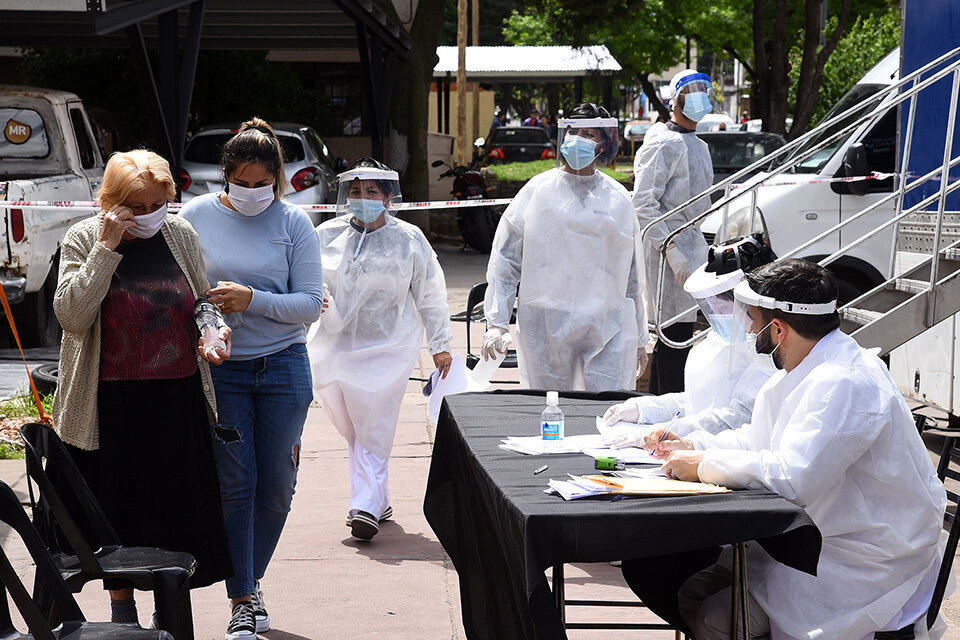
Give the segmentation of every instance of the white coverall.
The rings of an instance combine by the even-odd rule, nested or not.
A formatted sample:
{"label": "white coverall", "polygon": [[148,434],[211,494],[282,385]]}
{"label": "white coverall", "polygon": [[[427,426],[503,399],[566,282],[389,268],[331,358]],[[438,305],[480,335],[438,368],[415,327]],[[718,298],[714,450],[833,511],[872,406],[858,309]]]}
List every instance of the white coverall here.
{"label": "white coverall", "polygon": [[[771,640],[868,640],[876,631],[900,629],[926,614],[939,567],[941,524],[946,501],[945,492],[904,400],[882,362],[837,329],[821,339],[794,371],[778,371],[760,391],[750,424],[714,435],[700,430],[686,437],[705,453],[698,469],[701,480],[733,488],[769,489],[804,508],[823,534],[817,577],[796,571],[771,559],[757,544],[748,546],[749,593],[770,619]],[[699,640],[711,640],[711,633],[699,633],[696,619],[722,606],[729,621],[729,596],[710,596],[690,623]],[[686,591],[693,578],[679,592],[682,611]]]}
{"label": "white coverall", "polygon": [[[671,432],[683,437],[699,429],[712,433],[739,428],[750,421],[756,396],[759,390],[776,371],[770,356],[748,354],[741,350],[743,354],[731,367],[729,361],[731,348],[728,341],[719,336],[715,331],[710,331],[706,338],[691,348],[684,370],[685,392],[643,396],[624,401],[638,407],[639,424],[649,424],[655,427],[671,423]],[[678,410],[681,416],[676,421],[670,422]]]}
{"label": "white coverall", "polygon": [[487,269],[487,289],[484,306],[488,326],[507,330],[515,298],[518,302],[516,338],[520,384],[528,388],[596,391],[635,388],[638,347],[646,344],[647,334],[641,275],[638,224],[626,189],[599,170],[587,176],[556,169],[535,176],[523,187],[505,211],[497,229]]}
{"label": "white coverall", "polygon": [[[643,144],[637,152],[634,165],[635,182],[633,194],[633,204],[642,229],[651,221],[707,189],[713,182],[713,167],[707,144],[692,133],[683,134],[670,130],[664,123],[656,123],[646,132]],[[662,321],[666,321],[696,304],[692,296],[683,290],[682,283],[703,262],[708,250],[708,246],[701,232],[695,227],[677,236],[671,244],[676,248],[668,250],[668,265],[664,272]],[[682,211],[653,227],[647,235],[643,247],[645,258],[647,313],[651,323],[656,320],[657,289],[659,276],[660,251],[666,235],[709,208],[710,200],[708,196],[704,196]],[[680,322],[695,322],[696,311],[681,318]]]}
{"label": "white coverall", "polygon": [[431,355],[450,350],[451,334],[444,276],[435,254],[421,231],[416,226],[389,216],[384,227],[367,231],[358,256],[354,258],[363,231],[352,225],[348,215],[325,222],[317,228],[323,259],[323,275],[344,326],[341,331],[332,334],[322,325],[308,346],[315,389],[337,430],[348,440],[351,477],[351,510],[363,510],[378,518],[389,504],[387,462],[393,445],[401,404],[410,373],[418,360],[425,328],[428,348]]}

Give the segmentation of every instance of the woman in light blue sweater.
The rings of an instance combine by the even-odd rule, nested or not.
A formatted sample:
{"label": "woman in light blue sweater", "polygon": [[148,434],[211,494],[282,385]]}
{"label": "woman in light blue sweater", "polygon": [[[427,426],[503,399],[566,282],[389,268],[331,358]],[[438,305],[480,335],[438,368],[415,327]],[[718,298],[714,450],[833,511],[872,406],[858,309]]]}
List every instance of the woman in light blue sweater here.
{"label": "woman in light blue sweater", "polygon": [[209,299],[219,307],[233,330],[232,359],[215,369],[214,379],[220,422],[214,426],[214,443],[227,534],[234,563],[234,577],[226,581],[232,612],[225,639],[252,638],[271,627],[259,584],[277,544],[292,502],[300,456],[300,436],[313,395],[304,324],[318,320],[323,302],[321,256],[318,238],[305,211],[281,199],[285,181],[280,143],[269,124],[255,117],[223,146],[221,162],[226,184],[222,193],[204,195],[187,202],[181,213],[197,230],[210,284]]}

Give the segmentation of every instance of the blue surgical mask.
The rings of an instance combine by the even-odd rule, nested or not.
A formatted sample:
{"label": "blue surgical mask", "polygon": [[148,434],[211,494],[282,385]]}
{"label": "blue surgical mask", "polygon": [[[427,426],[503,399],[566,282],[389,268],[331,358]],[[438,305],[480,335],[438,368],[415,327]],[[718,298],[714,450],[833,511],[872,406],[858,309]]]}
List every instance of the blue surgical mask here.
{"label": "blue surgical mask", "polygon": [[733,317],[732,314],[718,314],[709,316],[709,323],[714,330],[724,341],[729,342],[731,338]]}
{"label": "blue surgical mask", "polygon": [[684,96],[683,114],[692,121],[699,122],[703,117],[711,112],[713,108],[708,96],[705,92],[690,92]]}
{"label": "blue surgical mask", "polygon": [[371,223],[378,219],[385,209],[384,201],[358,198],[350,198],[349,203],[349,209],[350,213],[364,223]]}
{"label": "blue surgical mask", "polygon": [[586,168],[595,160],[596,152],[597,142],[580,136],[567,134],[561,145],[560,149],[568,165],[575,170],[580,170]]}

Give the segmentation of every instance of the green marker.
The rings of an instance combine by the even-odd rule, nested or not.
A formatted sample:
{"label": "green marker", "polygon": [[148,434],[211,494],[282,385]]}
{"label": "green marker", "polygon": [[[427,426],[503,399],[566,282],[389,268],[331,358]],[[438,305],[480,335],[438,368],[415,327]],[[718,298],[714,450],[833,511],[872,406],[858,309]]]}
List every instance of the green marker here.
{"label": "green marker", "polygon": [[600,470],[608,471],[625,469],[625,463],[621,460],[613,456],[599,456],[595,458],[595,469]]}

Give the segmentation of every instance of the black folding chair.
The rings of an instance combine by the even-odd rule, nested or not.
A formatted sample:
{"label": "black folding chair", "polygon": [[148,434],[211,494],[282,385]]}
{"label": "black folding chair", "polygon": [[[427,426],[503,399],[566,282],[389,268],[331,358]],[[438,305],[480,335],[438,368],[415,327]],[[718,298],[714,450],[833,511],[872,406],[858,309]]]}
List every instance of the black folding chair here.
{"label": "black folding chair", "polygon": [[[466,365],[469,369],[473,369],[481,359],[481,355],[472,353],[471,348],[471,339],[470,326],[474,312],[478,306],[482,306],[487,286],[485,281],[474,285],[469,292],[466,307],[465,317],[466,327]],[[500,368],[518,368],[516,349],[509,349]],[[519,384],[519,381],[491,381],[500,384]],[[510,324],[516,324],[516,309],[511,315]]]}
{"label": "black folding chair", "polygon": [[[52,629],[37,603],[33,600],[4,551],[0,548],[0,582],[6,592],[0,592],[0,636],[5,640],[174,640],[170,634],[161,630],[145,630],[134,624],[98,623],[87,622],[52,558],[12,489],[0,481],[0,519],[18,533],[35,565],[35,591],[40,590],[46,595],[47,600],[55,603],[63,623]],[[7,591],[28,627],[29,635],[21,634],[12,623],[7,596]]]}
{"label": "black folding chair", "polygon": [[[196,562],[191,554],[149,547],[124,547],[121,543],[55,430],[42,424],[30,423],[20,429],[25,445],[27,474],[39,487],[39,496],[35,500],[31,486],[31,504],[36,525],[42,536],[56,567],[69,589],[76,593],[89,581],[120,578],[129,581],[136,589],[153,591],[159,627],[171,633],[179,640],[192,640],[194,636],[189,581],[196,568]],[[77,524],[76,514],[71,514],[58,490],[53,486],[48,473],[54,471],[64,480],[59,489],[69,489],[97,539],[87,541]],[[60,546],[56,532],[59,527],[73,553],[66,553]]]}

